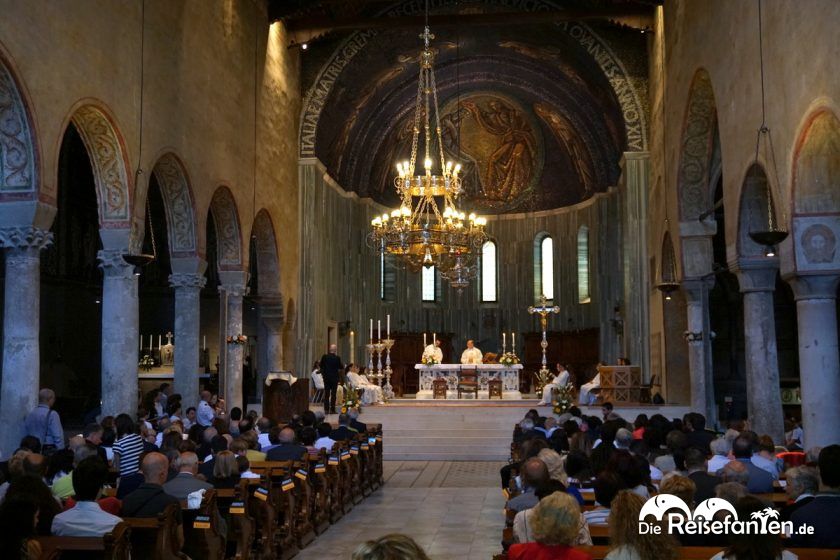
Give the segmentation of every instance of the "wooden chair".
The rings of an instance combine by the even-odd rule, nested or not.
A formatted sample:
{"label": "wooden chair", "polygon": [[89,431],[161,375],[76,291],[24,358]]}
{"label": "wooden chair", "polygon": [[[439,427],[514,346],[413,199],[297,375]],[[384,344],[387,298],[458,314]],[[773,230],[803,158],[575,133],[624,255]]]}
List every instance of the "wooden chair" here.
{"label": "wooden chair", "polygon": [[118,523],[110,532],[101,537],[68,537],[48,536],[36,537],[42,549],[40,560],[68,559],[91,560],[131,560],[130,527],[125,523]]}
{"label": "wooden chair", "polygon": [[433,399],[439,399],[437,398],[447,399],[447,381],[441,378],[437,378],[432,381],[433,395]]}
{"label": "wooden chair", "polygon": [[492,399],[494,397],[503,398],[502,393],[502,380],[498,378],[492,378],[488,380],[488,385],[489,399]]}
{"label": "wooden chair", "polygon": [[462,393],[474,393],[474,398],[478,399],[478,388],[479,388],[477,368],[464,369],[462,365],[459,377],[457,388],[458,398],[462,398]]}
{"label": "wooden chair", "polygon": [[137,558],[146,558],[150,560],[184,560],[188,557],[181,552],[178,543],[178,536],[179,526],[176,515],[181,505],[172,503],[164,511],[155,518],[124,518],[124,522],[131,528],[130,536],[132,557]]}
{"label": "wooden chair", "polygon": [[653,393],[653,387],[660,387],[658,376],[655,374],[651,376],[650,382],[646,384],[642,384],[639,389],[639,402],[645,404],[650,404]]}

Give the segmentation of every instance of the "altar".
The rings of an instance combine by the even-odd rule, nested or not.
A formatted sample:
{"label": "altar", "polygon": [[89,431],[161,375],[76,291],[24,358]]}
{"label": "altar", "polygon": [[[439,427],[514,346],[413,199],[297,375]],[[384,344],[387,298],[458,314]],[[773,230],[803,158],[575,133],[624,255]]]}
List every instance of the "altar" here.
{"label": "altar", "polygon": [[500,379],[502,383],[502,398],[506,400],[522,400],[522,395],[519,389],[520,385],[520,372],[523,368],[522,364],[514,364],[509,366],[500,364],[484,364],[463,366],[459,364],[437,364],[428,366],[418,363],[414,368],[418,370],[419,382],[419,389],[416,395],[416,399],[433,399],[433,380],[438,379],[444,379],[447,383],[446,399],[458,399],[457,387],[459,375],[463,367],[472,371],[477,370],[479,386],[478,399],[489,399],[488,380],[493,379]]}

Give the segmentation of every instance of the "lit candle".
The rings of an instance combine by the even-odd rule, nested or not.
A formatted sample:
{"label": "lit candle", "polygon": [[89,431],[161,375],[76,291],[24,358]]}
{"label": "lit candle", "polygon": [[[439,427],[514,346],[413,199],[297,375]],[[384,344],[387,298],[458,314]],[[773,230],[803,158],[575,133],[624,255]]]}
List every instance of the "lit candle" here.
{"label": "lit candle", "polygon": [[377,320],[377,339],[380,340],[381,340],[381,320]]}
{"label": "lit candle", "polygon": [[150,338],[149,345],[150,353],[153,349],[153,335],[150,334]]}
{"label": "lit candle", "polygon": [[355,361],[355,333],[351,329],[350,334],[350,363],[354,363]]}
{"label": "lit candle", "polygon": [[371,344],[373,341],[373,319],[370,319],[370,338]]}
{"label": "lit candle", "polygon": [[203,350],[207,351],[206,350],[206,335],[203,335]]}
{"label": "lit candle", "polygon": [[158,344],[158,349],[160,350],[162,346],[162,335],[159,335]]}
{"label": "lit candle", "polygon": [[142,352],[143,348],[143,338],[141,334],[140,339],[140,352]]}
{"label": "lit candle", "polygon": [[386,338],[390,338],[390,314],[388,314],[387,317],[386,337]]}
{"label": "lit candle", "polygon": [[434,345],[436,340],[436,333],[433,332],[432,340],[432,344]]}
{"label": "lit candle", "polygon": [[512,350],[511,350],[515,355],[515,332],[512,332]]}
{"label": "lit candle", "polygon": [[506,333],[503,333],[503,354],[506,348]]}
{"label": "lit candle", "polygon": [[425,331],[423,334],[423,343],[424,349],[426,348],[427,344],[427,334]]}

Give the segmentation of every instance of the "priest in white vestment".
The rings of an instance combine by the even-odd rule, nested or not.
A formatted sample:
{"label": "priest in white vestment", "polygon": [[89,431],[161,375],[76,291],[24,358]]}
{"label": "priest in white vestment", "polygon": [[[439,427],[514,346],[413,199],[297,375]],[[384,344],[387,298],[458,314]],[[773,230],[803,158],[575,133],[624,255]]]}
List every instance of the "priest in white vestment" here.
{"label": "priest in white vestment", "polygon": [[362,404],[365,405],[375,404],[380,402],[384,402],[382,388],[368,381],[367,378],[358,373],[358,369],[355,367],[347,373],[347,381],[352,389],[363,389],[362,400]]}
{"label": "priest in white vestment", "polygon": [[559,389],[565,386],[569,383],[570,375],[567,369],[561,364],[557,364],[557,373],[551,382],[550,382],[543,387],[543,398],[540,404],[547,405],[551,405],[553,401],[553,389]]}
{"label": "priest in white vestment", "polygon": [[422,357],[421,362],[428,358],[434,358],[437,364],[441,364],[443,360],[443,355],[442,351],[440,347],[440,340],[435,339],[432,344],[425,347]]}
{"label": "priest in white vestment", "polygon": [[483,355],[480,349],[476,348],[473,340],[467,340],[467,348],[463,352],[461,358],[461,364],[470,365],[479,365],[483,363]]}
{"label": "priest in white vestment", "polygon": [[600,389],[600,372],[598,372],[593,379],[589,382],[581,385],[579,396],[579,404],[588,405],[594,404],[597,399],[597,395],[592,394],[593,389]]}

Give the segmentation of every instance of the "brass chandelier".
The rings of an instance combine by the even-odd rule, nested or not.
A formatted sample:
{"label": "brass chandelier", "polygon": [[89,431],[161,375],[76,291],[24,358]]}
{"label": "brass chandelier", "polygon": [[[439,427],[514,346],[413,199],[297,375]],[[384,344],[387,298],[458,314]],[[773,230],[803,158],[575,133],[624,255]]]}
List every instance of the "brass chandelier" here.
{"label": "brass chandelier", "polygon": [[[396,164],[397,174],[394,183],[401,202],[400,207],[371,219],[372,230],[368,235],[368,243],[376,253],[396,255],[411,271],[417,272],[423,267],[437,267],[443,278],[462,290],[477,273],[476,257],[487,237],[484,230],[486,218],[463,212],[455,205],[462,192],[461,165],[445,161],[433,64],[434,56],[430,48],[430,40],[434,38],[427,24],[422,35],[424,46],[420,56],[420,71],[415,108],[412,145],[410,159]],[[425,150],[422,172],[415,174],[421,126],[424,132]],[[434,113],[434,132],[430,126],[430,100]],[[438,150],[433,154],[433,143]],[[439,159],[434,162],[433,155]]]}

